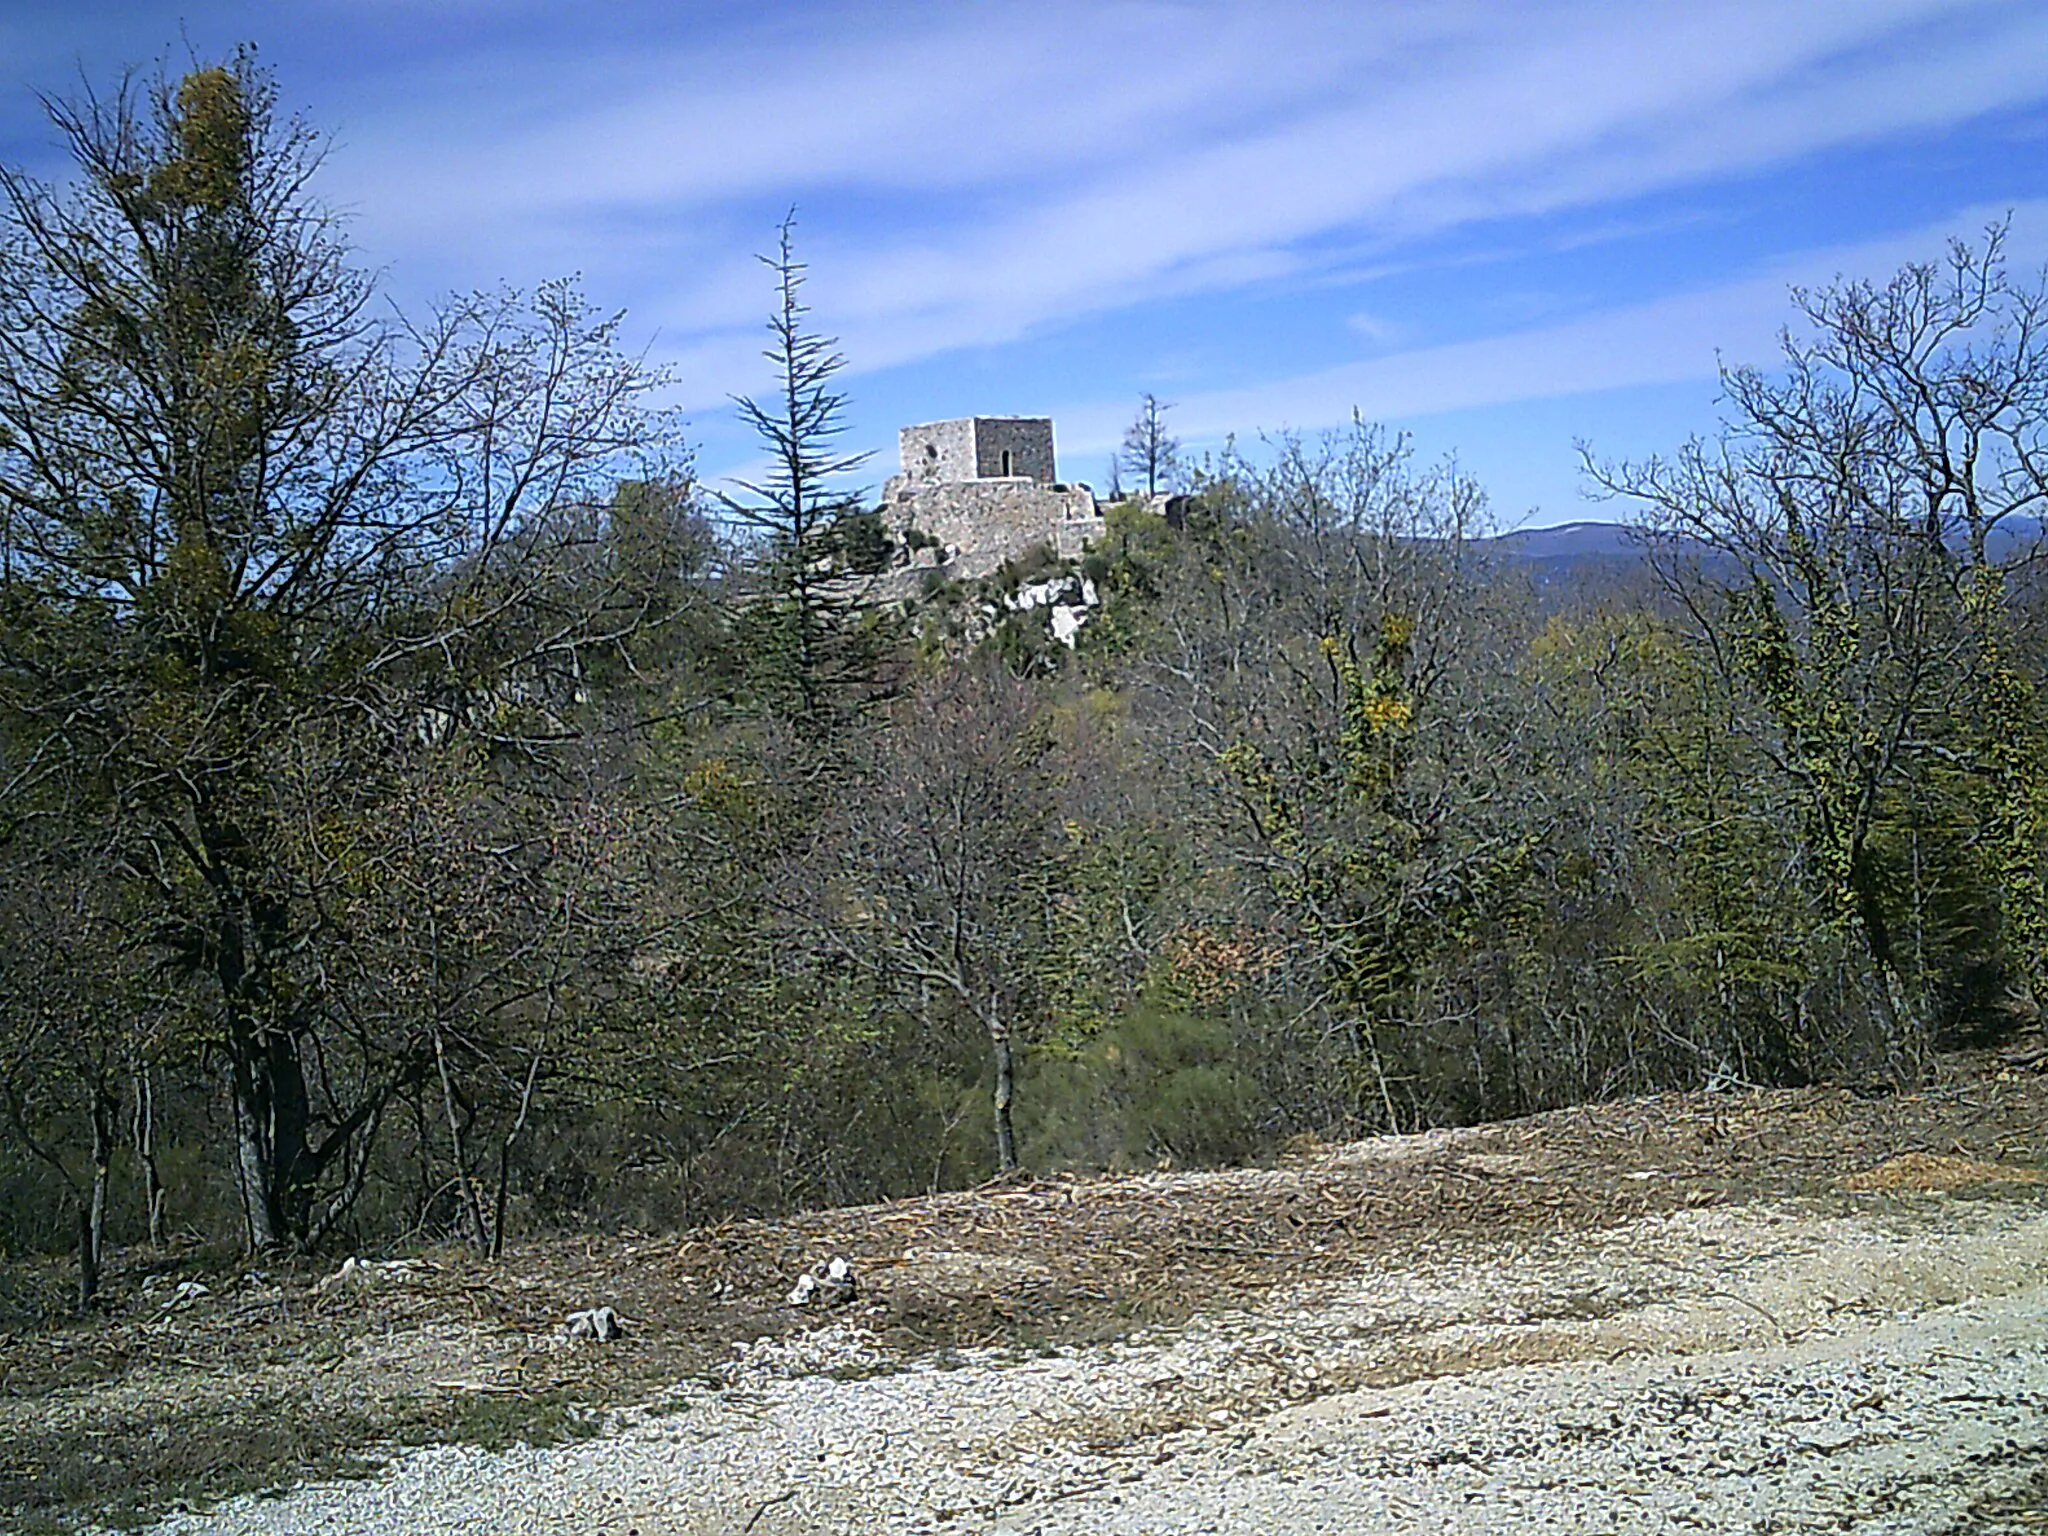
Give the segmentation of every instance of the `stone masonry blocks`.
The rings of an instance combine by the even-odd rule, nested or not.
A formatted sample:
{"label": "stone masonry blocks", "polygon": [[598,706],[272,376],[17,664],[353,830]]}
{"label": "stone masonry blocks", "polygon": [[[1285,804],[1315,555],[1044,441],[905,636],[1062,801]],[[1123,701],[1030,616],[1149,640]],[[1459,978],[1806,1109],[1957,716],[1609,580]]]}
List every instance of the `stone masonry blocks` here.
{"label": "stone masonry blocks", "polygon": [[898,433],[903,482],[910,486],[951,483],[979,478],[974,419],[967,419],[906,426]]}
{"label": "stone masonry blocks", "polygon": [[1026,478],[1048,486],[1056,482],[1052,421],[1046,418],[1005,418],[973,417],[977,478]]}
{"label": "stone masonry blocks", "polygon": [[1100,535],[1103,526],[1092,493],[1083,486],[1058,486],[1051,419],[1029,417],[976,417],[905,427],[898,433],[903,472],[889,480],[884,491],[885,511],[894,529],[916,528],[940,542],[943,568],[956,577],[979,577],[1038,546],[1049,546],[1067,559],[1078,556],[1087,540]]}

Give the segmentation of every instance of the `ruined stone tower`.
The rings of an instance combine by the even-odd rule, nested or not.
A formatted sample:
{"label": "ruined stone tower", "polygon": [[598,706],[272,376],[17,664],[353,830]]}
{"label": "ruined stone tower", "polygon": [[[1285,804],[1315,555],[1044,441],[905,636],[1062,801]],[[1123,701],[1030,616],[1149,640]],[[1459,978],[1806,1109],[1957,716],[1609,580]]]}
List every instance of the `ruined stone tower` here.
{"label": "ruined stone tower", "polygon": [[1052,421],[1047,418],[1003,417],[977,417],[905,427],[898,433],[903,479],[917,485],[1019,478],[1050,485],[1056,481]]}
{"label": "ruined stone tower", "polygon": [[902,470],[884,484],[883,517],[899,532],[914,527],[940,543],[935,562],[953,577],[978,577],[1042,544],[1067,559],[1078,557],[1086,541],[1104,530],[1092,492],[1084,485],[1068,486],[1057,481],[1051,419],[1026,417],[975,417],[904,427],[899,434]]}

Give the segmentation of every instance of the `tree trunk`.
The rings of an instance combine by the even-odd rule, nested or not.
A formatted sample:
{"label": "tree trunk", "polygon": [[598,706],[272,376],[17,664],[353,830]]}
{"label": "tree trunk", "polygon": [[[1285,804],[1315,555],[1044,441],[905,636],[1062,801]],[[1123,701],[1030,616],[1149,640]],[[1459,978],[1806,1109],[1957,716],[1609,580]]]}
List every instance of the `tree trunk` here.
{"label": "tree trunk", "polygon": [[221,915],[217,931],[215,967],[224,1005],[227,1089],[234,1124],[236,1181],[245,1219],[245,1246],[252,1254],[274,1246],[284,1234],[275,1186],[269,1097],[260,1067],[258,1037],[245,996],[249,986],[241,924],[229,913]]}
{"label": "tree trunk", "polygon": [[79,1309],[82,1313],[92,1308],[100,1286],[112,1141],[110,1105],[100,1092],[95,1091],[90,1117],[92,1138],[92,1173],[90,1188],[78,1201]]}
{"label": "tree trunk", "polygon": [[237,1138],[237,1174],[245,1210],[247,1243],[252,1252],[303,1238],[310,1192],[304,1178],[308,1106],[303,1071],[295,1041],[274,1031],[258,1042],[238,1030],[231,1037],[229,1072]]}
{"label": "tree trunk", "polygon": [[99,1259],[90,1198],[82,1198],[77,1201],[78,1309],[81,1314],[91,1310],[100,1286]]}
{"label": "tree trunk", "polygon": [[548,1039],[544,1034],[535,1047],[522,1088],[518,1111],[514,1121],[500,1142],[492,1226],[490,1236],[489,1257],[495,1260],[502,1256],[507,1216],[509,1184],[509,1166],[513,1147],[526,1126],[534,1099],[538,1075]]}
{"label": "tree trunk", "polygon": [[255,1073],[244,1053],[235,1052],[229,1066],[229,1092],[235,1125],[237,1183],[245,1219],[245,1246],[252,1254],[274,1246],[282,1235],[273,1191],[268,1143],[264,1130],[265,1116],[255,1088]]}
{"label": "tree trunk", "polygon": [[1928,1043],[1932,1032],[1922,996],[1901,971],[1883,902],[1881,880],[1861,845],[1853,850],[1849,884],[1853,900],[1858,935],[1874,974],[1871,989],[1885,1023],[1885,1070],[1898,1088],[1911,1087],[1924,1074]]}
{"label": "tree trunk", "polygon": [[1014,1095],[1014,1070],[1012,1046],[1007,1027],[998,1025],[990,1028],[995,1070],[993,1101],[996,1141],[1000,1173],[1008,1174],[1019,1167],[1016,1153],[1012,1111]]}
{"label": "tree trunk", "polygon": [[442,1031],[437,1022],[433,1031],[432,1040],[455,1171],[458,1200],[469,1223],[473,1246],[480,1252],[488,1252],[490,1248],[478,1195],[469,1173],[463,1131],[445,1053]]}
{"label": "tree trunk", "polygon": [[299,1043],[281,1012],[271,976],[260,958],[270,950],[269,935],[281,922],[242,897],[229,901],[219,918],[215,967],[225,1004],[229,1086],[236,1127],[238,1181],[244,1207],[248,1248],[253,1252],[304,1238],[310,1205],[306,1161],[310,1108]]}
{"label": "tree trunk", "polygon": [[152,1248],[162,1248],[166,1195],[157,1158],[155,1138],[153,1070],[147,1062],[140,1062],[135,1065],[133,1080],[135,1099],[132,1142],[138,1162],[143,1172],[147,1239]]}

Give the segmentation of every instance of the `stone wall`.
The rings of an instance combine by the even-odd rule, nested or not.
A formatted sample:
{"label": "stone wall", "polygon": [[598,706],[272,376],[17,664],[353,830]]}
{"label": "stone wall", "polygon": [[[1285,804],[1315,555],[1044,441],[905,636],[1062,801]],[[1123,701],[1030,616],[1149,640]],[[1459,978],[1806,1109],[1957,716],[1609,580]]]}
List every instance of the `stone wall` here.
{"label": "stone wall", "polygon": [[899,431],[900,475],[891,479],[887,493],[893,497],[897,485],[913,486],[964,481],[979,478],[975,420],[971,418],[907,426]]}
{"label": "stone wall", "polygon": [[898,532],[911,526],[940,541],[946,573],[959,579],[988,575],[1006,560],[1022,556],[1036,546],[1047,546],[1066,557],[1077,557],[1084,542],[1103,532],[1092,493],[1084,488],[1056,488],[1027,479],[1010,478],[904,488],[884,509],[885,518]]}
{"label": "stone wall", "polygon": [[1052,421],[1048,418],[972,417],[975,445],[976,478],[1026,478],[1051,486],[1056,480]]}
{"label": "stone wall", "polygon": [[884,493],[892,499],[898,488],[1002,478],[1022,478],[1049,485],[1056,481],[1052,422],[1048,418],[976,417],[904,427],[899,433],[900,474],[891,478]]}
{"label": "stone wall", "polygon": [[1087,517],[1067,517],[1055,527],[1054,549],[1062,559],[1077,561],[1084,555],[1088,544],[1103,537],[1106,532],[1106,520],[1094,509],[1093,496],[1084,490],[1082,494],[1087,495],[1090,509]]}

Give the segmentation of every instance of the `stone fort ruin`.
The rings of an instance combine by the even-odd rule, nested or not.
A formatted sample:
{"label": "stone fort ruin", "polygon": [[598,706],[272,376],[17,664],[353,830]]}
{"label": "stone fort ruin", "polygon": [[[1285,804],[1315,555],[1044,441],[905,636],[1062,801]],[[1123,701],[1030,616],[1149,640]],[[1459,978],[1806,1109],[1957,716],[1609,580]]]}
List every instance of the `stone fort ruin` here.
{"label": "stone fort ruin", "polygon": [[1006,561],[1044,545],[1065,559],[1079,558],[1087,541],[1102,535],[1105,526],[1091,489],[1083,484],[1070,485],[1057,481],[1052,424],[1050,418],[980,416],[904,427],[899,434],[902,470],[885,483],[881,515],[899,542],[913,528],[938,544],[920,551],[915,563],[935,567],[954,579],[986,576]]}

